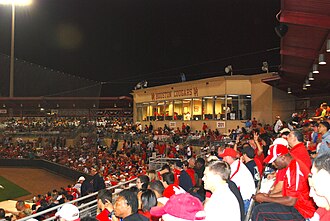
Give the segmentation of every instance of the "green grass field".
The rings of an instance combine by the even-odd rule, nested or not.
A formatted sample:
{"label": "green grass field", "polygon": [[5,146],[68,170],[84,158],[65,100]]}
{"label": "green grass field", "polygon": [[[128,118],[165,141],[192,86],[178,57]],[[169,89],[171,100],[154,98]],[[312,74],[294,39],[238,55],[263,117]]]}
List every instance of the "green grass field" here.
{"label": "green grass field", "polygon": [[28,195],[31,193],[26,190],[13,183],[6,179],[1,176],[0,177],[0,185],[4,187],[4,189],[0,188],[0,201],[9,200],[17,198],[23,196]]}

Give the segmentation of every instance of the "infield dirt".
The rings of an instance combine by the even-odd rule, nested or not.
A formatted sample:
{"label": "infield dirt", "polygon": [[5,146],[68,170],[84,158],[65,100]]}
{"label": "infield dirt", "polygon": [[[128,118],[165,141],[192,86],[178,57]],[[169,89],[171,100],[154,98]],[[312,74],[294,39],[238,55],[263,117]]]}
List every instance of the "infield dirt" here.
{"label": "infield dirt", "polygon": [[36,195],[40,194],[44,194],[55,189],[59,190],[61,186],[62,187],[66,188],[68,184],[74,184],[76,178],[74,176],[71,180],[43,169],[29,168],[22,168],[4,167],[0,167],[0,173],[3,177],[30,192],[32,194],[14,199],[17,200],[25,200],[32,199]]}

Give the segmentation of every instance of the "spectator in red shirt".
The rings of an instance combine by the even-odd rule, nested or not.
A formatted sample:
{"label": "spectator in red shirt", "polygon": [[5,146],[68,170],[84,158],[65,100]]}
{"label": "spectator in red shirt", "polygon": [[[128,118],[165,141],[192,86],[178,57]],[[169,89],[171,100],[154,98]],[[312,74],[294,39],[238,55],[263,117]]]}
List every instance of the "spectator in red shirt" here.
{"label": "spectator in red shirt", "polygon": [[157,219],[156,217],[152,217],[150,213],[150,209],[155,206],[157,206],[157,199],[155,194],[152,190],[148,189],[147,190],[141,191],[138,193],[139,207],[138,213],[148,218],[150,221],[155,220],[159,220],[159,218]]}
{"label": "spectator in red shirt", "polygon": [[97,199],[97,205],[99,210],[102,211],[95,217],[100,221],[110,221],[112,220],[112,216],[114,216],[113,211],[112,198],[112,194],[111,190],[106,190],[104,189],[99,191]]}
{"label": "spectator in red shirt", "polygon": [[303,221],[312,217],[315,211],[314,203],[309,196],[308,175],[311,171],[304,164],[294,159],[289,152],[289,150],[283,145],[278,144],[271,147],[270,149],[270,153],[265,159],[265,163],[273,163],[274,166],[279,169],[286,169],[284,180],[282,193],[276,195],[272,195],[261,193],[256,194],[254,198],[257,202],[261,203],[254,208],[252,215],[252,220],[299,220]]}
{"label": "spectator in red shirt", "polygon": [[204,122],[202,128],[202,132],[203,130],[206,134],[206,132],[208,128],[207,124]]}
{"label": "spectator in red shirt", "polygon": [[180,186],[174,183],[174,174],[170,172],[165,172],[167,173],[162,174],[162,179],[161,181],[165,188],[163,194],[163,196],[169,198],[173,195],[186,192],[180,187]]}
{"label": "spectator in red shirt", "polygon": [[193,186],[197,185],[196,184],[196,180],[197,174],[195,174],[194,167],[195,162],[195,158],[190,158],[188,161],[184,162],[184,169],[188,174],[191,178]]}
{"label": "spectator in red shirt", "polygon": [[296,160],[300,160],[301,161],[309,168],[311,168],[312,164],[308,151],[303,142],[303,135],[300,131],[296,130],[294,130],[290,132],[287,138],[288,143],[290,148],[290,153]]}
{"label": "spectator in red shirt", "polygon": [[182,133],[185,133],[186,126],[184,122],[182,124]]}

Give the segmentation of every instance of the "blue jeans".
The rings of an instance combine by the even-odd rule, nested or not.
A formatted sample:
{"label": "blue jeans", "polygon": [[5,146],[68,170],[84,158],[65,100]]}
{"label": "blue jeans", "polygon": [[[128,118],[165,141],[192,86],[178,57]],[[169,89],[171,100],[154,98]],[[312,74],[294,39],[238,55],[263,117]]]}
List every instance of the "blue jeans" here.
{"label": "blue jeans", "polygon": [[247,200],[243,200],[244,204],[244,214],[246,215],[248,211],[251,200],[249,199]]}
{"label": "blue jeans", "polygon": [[254,207],[252,214],[252,221],[256,221],[275,220],[282,220],[301,221],[305,221],[306,219],[292,206],[286,206],[276,203],[262,203]]}

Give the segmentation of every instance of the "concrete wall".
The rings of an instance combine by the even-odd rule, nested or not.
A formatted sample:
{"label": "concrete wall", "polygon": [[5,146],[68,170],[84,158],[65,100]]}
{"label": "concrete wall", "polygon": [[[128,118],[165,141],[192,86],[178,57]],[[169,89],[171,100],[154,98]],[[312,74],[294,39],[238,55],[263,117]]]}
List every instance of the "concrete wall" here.
{"label": "concrete wall", "polygon": [[[205,122],[208,126],[209,129],[214,130],[217,128],[217,124],[218,120],[208,120],[206,121],[176,121],[176,127],[180,127],[179,128],[181,131],[182,122],[184,122],[186,126],[187,124],[191,127],[192,131],[198,130],[198,131],[202,130],[203,123]],[[238,124],[240,127],[245,125],[244,124],[242,121],[238,120],[232,120],[230,121],[225,121],[226,127],[227,128],[221,129],[218,128],[218,130],[222,133],[229,131],[227,130],[230,129],[235,129],[237,126]],[[173,121],[151,121],[151,122],[155,129],[156,128],[160,127],[164,128],[164,124],[170,125],[169,124],[169,122],[175,122]],[[149,125],[149,122],[141,122],[143,126],[143,128],[145,124]]]}
{"label": "concrete wall", "polygon": [[279,115],[280,117],[281,115],[281,119],[288,122],[292,114],[295,110],[296,109],[295,106],[296,97],[278,89],[273,87],[272,89],[273,91],[273,100],[272,117],[273,123],[275,120],[275,116]]}
{"label": "concrete wall", "polygon": [[255,78],[251,79],[251,83],[252,105],[252,119],[255,117],[258,121],[259,122],[263,124],[268,123],[272,123],[272,112],[273,108],[272,91],[273,93],[272,88],[270,85],[266,84],[261,81],[261,78]]}
{"label": "concrete wall", "polygon": [[44,160],[40,160],[16,159],[0,159],[0,167],[23,167],[42,168],[62,176],[74,181],[75,180],[81,176],[83,176],[86,178],[90,178],[93,177],[87,174],[86,174],[79,171],[73,170],[67,167],[48,161]]}

